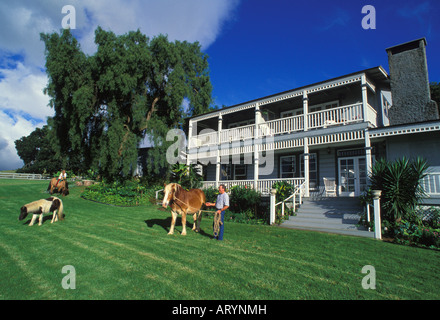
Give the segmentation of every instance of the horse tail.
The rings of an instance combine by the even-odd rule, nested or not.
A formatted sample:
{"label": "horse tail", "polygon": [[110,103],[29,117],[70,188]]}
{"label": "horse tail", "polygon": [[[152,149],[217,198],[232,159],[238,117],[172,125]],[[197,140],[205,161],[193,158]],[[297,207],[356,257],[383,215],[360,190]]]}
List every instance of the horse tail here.
{"label": "horse tail", "polygon": [[61,199],[57,199],[60,201],[60,205],[58,211],[58,216],[59,220],[64,220],[63,215],[63,203]]}

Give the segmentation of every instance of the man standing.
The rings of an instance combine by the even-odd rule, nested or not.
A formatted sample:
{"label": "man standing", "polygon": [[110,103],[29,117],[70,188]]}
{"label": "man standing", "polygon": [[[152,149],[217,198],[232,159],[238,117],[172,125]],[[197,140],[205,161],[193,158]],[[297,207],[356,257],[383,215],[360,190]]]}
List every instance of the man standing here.
{"label": "man standing", "polygon": [[217,210],[215,214],[217,215],[221,215],[221,221],[220,228],[219,232],[217,236],[214,234],[214,238],[218,240],[223,240],[224,226],[224,218],[225,210],[229,208],[229,197],[227,193],[225,191],[225,185],[221,184],[219,187],[219,194],[215,203],[210,203],[208,202],[204,204],[207,206],[215,206]]}

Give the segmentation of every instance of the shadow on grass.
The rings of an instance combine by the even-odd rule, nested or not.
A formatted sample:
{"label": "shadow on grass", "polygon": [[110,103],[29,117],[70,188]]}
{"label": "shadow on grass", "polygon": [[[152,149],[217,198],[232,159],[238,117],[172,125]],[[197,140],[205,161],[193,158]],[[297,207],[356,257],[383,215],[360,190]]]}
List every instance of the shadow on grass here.
{"label": "shadow on grass", "polygon": [[[168,233],[170,229],[171,225],[171,220],[172,220],[171,216],[164,219],[154,219],[144,220],[148,227],[152,228],[156,225],[160,226],[161,227]],[[176,229],[177,228],[181,229],[182,225],[182,221],[180,216],[178,216],[176,222],[175,227],[175,232],[181,232],[181,230]],[[191,220],[189,222],[187,217],[186,227],[187,229],[187,233],[192,232],[193,222],[192,224],[192,218],[188,218]],[[204,230],[200,229],[199,234],[206,237],[213,238],[213,235],[211,234],[206,233]]]}
{"label": "shadow on grass", "polygon": [[[43,215],[42,224],[43,224],[48,220],[52,220],[53,216],[53,214],[49,215]],[[29,225],[32,219],[32,216],[30,216],[30,217],[27,221],[22,224],[24,225]],[[34,225],[38,225],[39,221],[39,218],[37,217],[34,223]],[[63,217],[64,219],[65,215],[63,212]],[[59,221],[54,221],[56,222],[60,221],[58,220]]]}

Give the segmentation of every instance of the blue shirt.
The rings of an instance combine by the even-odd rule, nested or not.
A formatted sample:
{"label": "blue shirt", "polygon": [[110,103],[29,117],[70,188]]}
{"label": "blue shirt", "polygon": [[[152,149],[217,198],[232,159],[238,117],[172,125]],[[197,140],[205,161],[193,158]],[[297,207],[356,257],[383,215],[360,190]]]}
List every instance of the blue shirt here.
{"label": "blue shirt", "polygon": [[222,208],[225,206],[229,206],[229,197],[227,193],[226,192],[222,194],[219,194],[217,197],[216,205],[215,205],[218,210],[224,209]]}

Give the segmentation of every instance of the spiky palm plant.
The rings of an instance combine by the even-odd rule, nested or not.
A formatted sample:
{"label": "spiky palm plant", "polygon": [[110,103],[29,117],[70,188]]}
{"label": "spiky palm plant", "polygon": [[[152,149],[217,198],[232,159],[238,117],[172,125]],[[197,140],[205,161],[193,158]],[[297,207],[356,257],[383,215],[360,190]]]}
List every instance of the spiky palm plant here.
{"label": "spiky palm plant", "polygon": [[191,164],[189,165],[177,163],[172,166],[171,170],[172,178],[173,182],[180,184],[184,189],[200,188],[202,185],[202,180],[203,178],[200,173],[199,167],[195,164]]}
{"label": "spiky palm plant", "polygon": [[399,221],[402,217],[406,217],[413,213],[420,200],[426,195],[424,190],[420,182],[425,177],[428,166],[426,160],[420,158],[410,161],[404,157],[402,159],[391,162],[384,159],[378,160],[372,168],[372,172],[370,177],[371,187],[372,190],[382,190],[381,201],[381,205],[384,218],[390,221]]}

